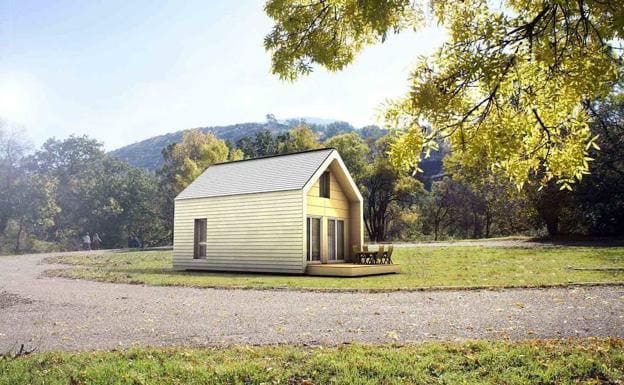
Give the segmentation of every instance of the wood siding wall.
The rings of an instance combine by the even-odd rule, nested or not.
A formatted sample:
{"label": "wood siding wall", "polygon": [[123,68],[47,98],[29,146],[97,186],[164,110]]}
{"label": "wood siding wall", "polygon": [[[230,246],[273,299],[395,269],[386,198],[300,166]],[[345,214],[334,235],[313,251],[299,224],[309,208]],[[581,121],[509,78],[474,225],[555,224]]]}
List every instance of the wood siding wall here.
{"label": "wood siding wall", "polygon": [[347,256],[350,255],[350,217],[350,203],[348,199],[345,195],[342,187],[336,178],[333,172],[330,171],[330,199],[326,198],[320,197],[320,178],[314,183],[308,192],[306,198],[306,216],[322,217],[321,228],[321,262],[326,263],[329,255],[328,246],[328,240],[327,231],[328,227],[327,220],[332,219],[344,220],[345,226],[345,252]]}
{"label": "wood siding wall", "polygon": [[[301,190],[181,200],[175,201],[173,265],[175,269],[195,269],[229,271],[243,271],[303,273],[305,268],[302,258],[304,241],[304,228],[301,221],[303,213],[303,196]],[[207,239],[206,258],[193,260],[193,234],[194,220],[198,218],[207,218]]]}

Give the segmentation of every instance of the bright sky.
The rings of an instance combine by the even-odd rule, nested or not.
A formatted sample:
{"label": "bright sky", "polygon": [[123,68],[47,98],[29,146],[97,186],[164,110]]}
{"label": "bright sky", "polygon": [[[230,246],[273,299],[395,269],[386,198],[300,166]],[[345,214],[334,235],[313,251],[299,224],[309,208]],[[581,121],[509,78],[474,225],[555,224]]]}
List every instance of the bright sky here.
{"label": "bright sky", "polygon": [[192,0],[181,2],[125,1],[50,1],[0,0],[0,118],[25,127],[33,143],[38,146],[49,137],[63,138],[73,133],[89,135],[105,143],[108,150],[156,135],[188,128],[265,120],[265,114],[272,113],[279,119],[307,116],[344,120],[358,127],[376,122],[378,107],[388,98],[401,95],[406,91],[409,69],[419,55],[431,53],[445,38],[441,30],[432,28],[390,37],[386,43],[367,49],[352,66],[339,73],[330,73],[318,67],[313,74],[294,83],[284,82],[270,74],[270,58],[263,48],[263,37],[271,29],[271,20],[263,13],[263,2],[259,0],[231,1]]}

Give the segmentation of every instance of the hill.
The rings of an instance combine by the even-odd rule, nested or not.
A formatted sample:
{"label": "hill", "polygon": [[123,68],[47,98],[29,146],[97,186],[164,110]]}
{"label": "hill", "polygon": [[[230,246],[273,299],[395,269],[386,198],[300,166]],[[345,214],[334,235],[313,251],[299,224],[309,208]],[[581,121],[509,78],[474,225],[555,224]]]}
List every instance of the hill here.
{"label": "hill", "polygon": [[[265,123],[240,123],[223,126],[199,127],[201,131],[205,133],[211,132],[220,139],[233,143],[246,136],[254,137],[259,130],[267,130],[275,135],[287,132],[292,127],[305,122],[314,131],[318,133],[320,141],[343,132],[349,132],[355,130],[350,123],[317,118],[302,118],[283,120],[278,120],[271,118]],[[127,162],[131,165],[153,171],[161,167],[163,163],[162,150],[170,144],[180,142],[187,129],[175,132],[157,136],[119,148],[109,153]],[[366,130],[366,132],[373,132],[373,130]]]}

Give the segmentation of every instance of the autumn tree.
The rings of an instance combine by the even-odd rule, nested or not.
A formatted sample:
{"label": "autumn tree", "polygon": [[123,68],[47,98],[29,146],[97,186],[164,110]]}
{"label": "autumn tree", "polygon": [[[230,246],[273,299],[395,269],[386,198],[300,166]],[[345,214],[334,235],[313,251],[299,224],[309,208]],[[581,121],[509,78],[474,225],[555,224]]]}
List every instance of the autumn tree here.
{"label": "autumn tree", "polygon": [[171,234],[173,227],[174,198],[210,165],[228,160],[229,149],[225,142],[217,138],[211,133],[203,133],[199,130],[192,130],[185,133],[181,142],[172,144],[163,149],[164,165],[156,172],[160,181],[161,193],[165,200],[162,209],[167,228]]}
{"label": "autumn tree", "polygon": [[[597,147],[596,138],[588,127],[589,117],[585,103],[605,97],[622,77],[622,48],[619,43],[624,35],[624,3],[620,1],[503,0],[500,4],[481,0],[416,2],[408,0],[267,0],[264,10],[276,23],[265,39],[265,46],[272,56],[272,71],[284,79],[293,80],[312,71],[316,64],[333,71],[343,70],[367,46],[385,41],[390,33],[418,29],[428,22],[445,26],[449,40],[430,57],[421,60],[412,71],[406,96],[388,103],[384,115],[386,122],[398,135],[391,152],[393,164],[405,169],[417,167],[419,160],[435,147],[439,138],[447,139],[453,152],[463,152],[466,159],[478,156],[484,147],[488,152],[488,167],[500,169],[518,186],[532,179],[543,185],[553,181],[562,188],[569,189],[589,171],[590,149]],[[423,129],[425,123],[432,127],[430,131]]]}
{"label": "autumn tree", "polygon": [[279,138],[278,148],[278,152],[282,154],[304,151],[314,149],[319,147],[316,135],[306,124],[302,124],[293,128],[285,135]]}
{"label": "autumn tree", "polygon": [[335,148],[339,153],[351,175],[356,182],[359,183],[367,172],[368,163],[367,158],[370,149],[366,142],[356,133],[352,132],[334,136],[325,141],[323,145],[327,147]]}

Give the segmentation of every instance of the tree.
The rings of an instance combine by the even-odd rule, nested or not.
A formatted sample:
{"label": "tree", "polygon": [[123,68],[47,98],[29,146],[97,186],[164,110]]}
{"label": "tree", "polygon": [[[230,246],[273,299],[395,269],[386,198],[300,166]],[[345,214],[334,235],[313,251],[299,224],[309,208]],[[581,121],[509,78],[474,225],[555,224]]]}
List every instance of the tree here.
{"label": "tree", "polygon": [[172,158],[175,162],[175,182],[176,188],[180,191],[186,187],[210,165],[216,163],[223,162],[227,160],[229,150],[225,142],[217,138],[211,133],[205,134],[198,130],[192,130],[184,135],[181,143],[174,146],[172,150]]}
{"label": "tree", "polygon": [[316,136],[312,130],[305,124],[301,124],[291,129],[287,134],[279,139],[278,152],[282,154],[304,151],[318,148],[319,146]]}
{"label": "tree", "polygon": [[330,138],[336,136],[340,134],[353,132],[354,130],[353,126],[347,122],[337,121],[338,122],[333,122],[325,126],[323,130],[323,134],[324,138]]}
{"label": "tree", "polygon": [[71,136],[64,140],[48,139],[28,160],[28,169],[46,179],[54,181],[56,185],[55,202],[62,209],[55,215],[54,225],[50,227],[46,239],[68,245],[77,239],[80,233],[86,229],[93,213],[102,209],[102,201],[94,196],[98,190],[98,180],[103,176],[102,172],[115,173],[115,169],[104,167],[102,163],[106,156],[102,149],[102,145],[96,141],[85,136]]}
{"label": "tree", "polygon": [[27,141],[21,136],[17,130],[10,130],[6,122],[0,120],[0,237],[4,234],[9,220],[13,217],[15,206],[15,198],[18,186],[17,185],[21,171],[22,163],[27,151],[30,147]]}
{"label": "tree", "polygon": [[576,206],[583,214],[583,221],[586,225],[591,235],[608,236],[624,236],[624,95],[616,94],[600,102],[588,106],[592,120],[590,126],[593,134],[598,135],[597,142],[601,149],[592,164],[593,172],[581,182],[579,188],[574,191]]}
{"label": "tree", "polygon": [[[482,157],[466,160],[461,159],[462,153],[454,153],[446,156],[444,160],[444,168],[446,172],[452,179],[465,187],[464,198],[460,199],[462,207],[454,211],[466,211],[464,215],[471,218],[461,231],[455,231],[465,237],[486,237],[519,233],[528,229],[528,219],[532,214],[526,193],[518,190],[500,170],[492,170],[487,167],[487,152],[482,148]],[[472,231],[467,231],[467,227],[471,227]],[[536,189],[532,187],[525,190]]]}
{"label": "tree", "polygon": [[361,183],[365,209],[364,214],[365,225],[370,239],[376,242],[386,241],[387,231],[392,222],[399,219],[402,209],[415,203],[418,196],[422,191],[420,183],[413,178],[398,171],[385,159],[381,158],[375,161],[369,173],[363,178]]}
{"label": "tree", "polygon": [[[554,181],[562,188],[569,189],[589,171],[589,150],[597,144],[588,127],[589,118],[586,104],[607,95],[622,76],[622,49],[617,44],[624,35],[624,3],[617,1],[506,0],[501,4],[478,0],[459,1],[437,0],[431,3],[431,19],[448,29],[449,39],[433,56],[417,65],[411,76],[409,94],[388,104],[385,114],[386,123],[400,134],[392,147],[392,163],[404,169],[415,168],[422,155],[435,148],[438,137],[447,138],[454,152],[464,152],[466,159],[478,156],[481,148],[488,147],[489,167],[500,168],[518,186],[535,179],[542,186]],[[386,39],[389,33],[420,28],[427,11],[424,4],[407,0],[355,0],[331,1],[268,0],[264,10],[275,22],[273,29],[265,38],[265,48],[272,53],[272,71],[284,79],[293,80],[312,71],[313,65],[320,65],[332,71],[343,70],[364,47]],[[423,129],[423,122],[433,127],[430,133]]]}
{"label": "tree", "polygon": [[340,154],[346,166],[356,183],[359,183],[367,171],[368,164],[367,161],[367,155],[370,150],[368,146],[357,133],[345,133],[330,138],[324,142],[324,146],[335,148]]}
{"label": "tree", "polygon": [[[31,222],[36,218],[42,218],[41,212],[48,212],[52,216],[47,226],[37,223],[39,229],[45,228],[45,232],[38,234],[41,239],[56,242],[65,247],[73,247],[81,235],[86,232],[99,233],[106,247],[122,247],[129,235],[139,236],[148,244],[161,244],[165,238],[166,227],[161,208],[164,204],[158,190],[157,178],[146,171],[133,168],[126,163],[103,152],[101,143],[87,137],[71,136],[64,140],[50,139],[28,159],[25,173],[29,178],[26,186],[22,186],[23,202],[22,218]],[[43,188],[36,188],[40,184]]]}
{"label": "tree", "polygon": [[237,148],[231,151],[230,152],[228,159],[230,161],[235,161],[242,160],[245,158],[245,154],[242,150]]}
{"label": "tree", "polygon": [[590,127],[593,135],[598,136],[597,143],[601,148],[592,164],[592,173],[583,179],[575,191],[561,191],[552,183],[538,191],[528,193],[531,202],[539,214],[537,224],[545,225],[550,237],[574,234],[601,236],[622,236],[624,232],[624,95],[614,94],[604,100],[586,105],[591,117]]}
{"label": "tree", "polygon": [[162,209],[166,199],[161,195],[157,177],[153,174],[141,169],[129,168],[120,177],[114,187],[119,193],[116,199],[123,210],[111,224],[115,225],[122,229],[118,239],[104,239],[112,244],[124,244],[128,236],[134,235],[140,238],[144,245],[159,245],[168,243],[171,230],[167,228],[166,216]]}
{"label": "tree", "polygon": [[444,233],[451,222],[451,210],[454,205],[451,181],[449,178],[444,178],[442,181],[434,182],[430,192],[426,196],[421,206],[423,218],[423,233],[427,234],[434,233],[434,240],[439,240],[441,235]]}
{"label": "tree", "polygon": [[253,144],[253,153],[250,157],[259,157],[271,155],[275,155],[278,150],[278,144],[276,139],[268,129],[264,129],[257,132]]}
{"label": "tree", "polygon": [[211,133],[204,134],[199,130],[192,130],[185,133],[181,142],[172,144],[162,150],[165,163],[156,173],[160,181],[161,193],[165,200],[162,210],[167,228],[171,234],[173,227],[174,201],[175,197],[209,166],[215,163],[227,161],[229,150],[225,142],[217,138]]}
{"label": "tree", "polygon": [[22,240],[25,233],[29,228],[33,232],[38,232],[45,231],[49,228],[54,225],[54,219],[60,211],[60,207],[56,204],[55,199],[56,185],[54,181],[47,179],[36,174],[29,173],[24,169],[18,180],[15,191],[14,202],[14,210],[13,217],[17,226],[17,233],[15,239],[14,251],[18,253],[22,251]]}
{"label": "tree", "polygon": [[402,212],[411,208],[423,194],[422,184],[405,172],[396,168],[389,162],[385,151],[390,141],[390,137],[382,137],[374,143],[367,157],[371,165],[365,169],[365,174],[360,177],[359,185],[364,199],[364,222],[370,239],[377,242],[387,240],[388,230],[395,222],[400,221]]}

